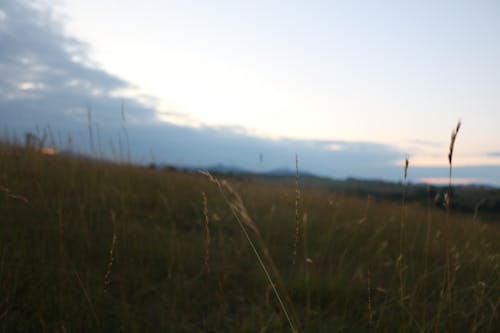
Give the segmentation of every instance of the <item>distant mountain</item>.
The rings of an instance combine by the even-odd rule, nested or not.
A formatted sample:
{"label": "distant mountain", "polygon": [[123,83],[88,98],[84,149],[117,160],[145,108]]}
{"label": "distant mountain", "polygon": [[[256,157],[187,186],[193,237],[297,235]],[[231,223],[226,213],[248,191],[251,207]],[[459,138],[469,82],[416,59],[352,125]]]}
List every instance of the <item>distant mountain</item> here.
{"label": "distant mountain", "polygon": [[255,172],[254,172],[233,166],[231,166],[220,164],[209,166],[205,169],[210,172],[216,173],[242,175],[255,174]]}

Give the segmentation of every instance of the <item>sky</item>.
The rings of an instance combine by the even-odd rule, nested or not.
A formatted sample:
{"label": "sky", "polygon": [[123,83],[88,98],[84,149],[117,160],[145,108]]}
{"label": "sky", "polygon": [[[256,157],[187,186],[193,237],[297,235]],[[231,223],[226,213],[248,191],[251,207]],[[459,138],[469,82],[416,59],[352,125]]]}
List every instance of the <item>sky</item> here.
{"label": "sky", "polygon": [[455,158],[457,181],[500,184],[500,94],[500,3],[496,1],[155,1],[76,0],[36,1],[1,0],[0,5],[0,68],[4,74],[0,80],[0,120],[8,132],[47,126],[69,134],[82,150],[88,148],[88,110],[92,110],[93,132],[102,134],[101,153],[109,155],[127,140],[135,160],[202,166],[221,164],[259,171],[293,167],[296,153],[304,170],[327,176],[373,178],[400,180],[405,156],[409,156],[413,168],[412,181],[437,181],[446,176],[447,156],[451,131],[460,118],[463,124],[456,143]]}

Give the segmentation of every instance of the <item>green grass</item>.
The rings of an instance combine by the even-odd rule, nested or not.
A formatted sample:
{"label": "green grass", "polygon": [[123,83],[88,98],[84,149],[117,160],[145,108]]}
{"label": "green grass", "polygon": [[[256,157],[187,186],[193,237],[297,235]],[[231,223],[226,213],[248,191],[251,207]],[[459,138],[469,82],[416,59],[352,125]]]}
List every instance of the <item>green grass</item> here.
{"label": "green grass", "polygon": [[[216,186],[203,175],[108,164],[56,156],[44,156],[35,152],[3,145],[0,151],[0,332],[46,331],[51,332],[261,332],[289,332],[290,328],[248,243]],[[371,199],[343,196],[327,190],[301,189],[301,211],[307,214],[307,245],[304,249],[302,231],[299,240],[296,265],[292,264],[296,224],[294,183],[281,184],[252,180],[228,180],[240,195],[252,219],[256,224],[266,245],[259,248],[268,251],[284,281],[280,288],[287,290],[303,332],[500,332],[500,232],[497,226],[474,223],[469,215],[447,214],[433,208],[409,204],[405,206]],[[209,270],[206,269],[206,229],[202,192],[206,192],[210,235]],[[107,288],[105,284],[113,235],[116,240]],[[313,263],[305,263],[305,250]]]}

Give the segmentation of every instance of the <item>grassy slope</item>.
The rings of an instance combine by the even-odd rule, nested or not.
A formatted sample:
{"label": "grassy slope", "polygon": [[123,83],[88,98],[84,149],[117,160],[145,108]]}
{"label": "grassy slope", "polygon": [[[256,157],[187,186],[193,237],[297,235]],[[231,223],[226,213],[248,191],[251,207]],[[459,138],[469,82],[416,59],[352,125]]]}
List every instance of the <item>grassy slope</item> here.
{"label": "grassy slope", "polygon": [[[259,266],[225,202],[215,186],[202,175],[157,171],[85,161],[56,156],[50,157],[1,145],[0,153],[0,331],[99,332],[120,331],[217,332],[226,331],[257,332],[265,328],[270,332],[289,330]],[[301,211],[307,214],[307,244],[300,238],[296,265],[292,265],[295,228],[295,191],[292,184],[272,185],[263,182],[234,180],[230,182],[241,195],[251,217],[258,226],[281,275],[304,331],[310,332],[409,331],[500,332],[500,232],[497,227],[474,224],[470,216],[446,216],[442,212],[342,196],[318,190],[302,190]],[[206,192],[210,232],[210,245],[206,247],[202,192]],[[117,235],[108,285],[105,289],[113,235]],[[204,265],[208,250],[209,270]],[[304,251],[312,261],[306,264]]]}

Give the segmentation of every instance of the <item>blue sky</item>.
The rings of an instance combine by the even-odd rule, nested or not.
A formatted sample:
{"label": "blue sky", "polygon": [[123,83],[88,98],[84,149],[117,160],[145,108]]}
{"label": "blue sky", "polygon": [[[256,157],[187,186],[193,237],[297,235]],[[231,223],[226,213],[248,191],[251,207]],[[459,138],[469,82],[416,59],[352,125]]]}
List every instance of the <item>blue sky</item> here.
{"label": "blue sky", "polygon": [[[124,140],[119,107],[123,99],[127,116],[127,125],[136,158],[144,161],[154,155],[157,161],[190,165],[231,164],[256,170],[293,167],[295,152],[308,171],[336,177],[349,176],[400,180],[402,160],[409,154],[414,170],[413,179],[445,176],[450,133],[459,118],[464,122],[456,147],[457,175],[480,182],[498,183],[500,132],[496,128],[500,120],[500,3],[493,1],[253,1],[79,1],[38,2],[4,0],[0,6],[0,67],[5,74],[0,80],[0,120],[13,132],[47,125],[74,136],[83,151],[86,147],[86,109],[91,106],[94,120],[103,133],[103,150],[110,151],[110,141]],[[262,152],[266,157],[262,165],[257,157]],[[469,170],[481,170],[476,176]]]}

